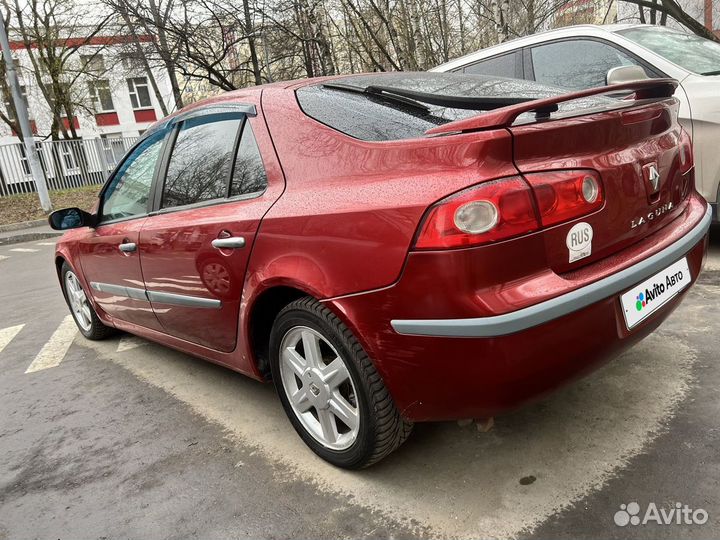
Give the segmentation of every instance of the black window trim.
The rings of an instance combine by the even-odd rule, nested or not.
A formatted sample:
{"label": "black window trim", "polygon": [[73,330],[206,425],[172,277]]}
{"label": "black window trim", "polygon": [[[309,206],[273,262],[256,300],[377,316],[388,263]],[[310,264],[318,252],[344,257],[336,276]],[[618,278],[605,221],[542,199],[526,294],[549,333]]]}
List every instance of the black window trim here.
{"label": "black window trim", "polygon": [[537,82],[532,57],[532,49],[542,46],[569,41],[593,41],[607,45],[636,61],[639,65],[648,71],[655,74],[657,78],[666,78],[669,76],[631,51],[615,43],[604,38],[593,36],[584,36],[572,36],[564,37],[532,44],[522,48],[523,53],[525,74],[526,80]]}

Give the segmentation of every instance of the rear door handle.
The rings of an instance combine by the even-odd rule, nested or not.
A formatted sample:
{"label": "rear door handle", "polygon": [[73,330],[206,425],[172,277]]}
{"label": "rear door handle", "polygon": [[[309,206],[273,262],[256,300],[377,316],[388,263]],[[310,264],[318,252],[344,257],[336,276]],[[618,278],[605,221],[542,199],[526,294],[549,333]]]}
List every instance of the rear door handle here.
{"label": "rear door handle", "polygon": [[137,248],[137,247],[136,243],[130,242],[126,242],[128,243],[121,243],[119,246],[120,251],[124,252],[125,253],[135,252]]}
{"label": "rear door handle", "polygon": [[217,238],[212,241],[212,246],[217,249],[234,249],[243,248],[245,245],[245,241],[244,237],[231,237],[227,238]]}

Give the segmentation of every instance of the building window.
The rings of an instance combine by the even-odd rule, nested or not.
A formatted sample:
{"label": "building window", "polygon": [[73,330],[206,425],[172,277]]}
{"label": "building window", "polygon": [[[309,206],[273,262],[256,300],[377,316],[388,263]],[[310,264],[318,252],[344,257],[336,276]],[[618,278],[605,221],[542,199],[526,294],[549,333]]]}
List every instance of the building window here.
{"label": "building window", "polygon": [[62,118],[67,118],[67,110],[66,106],[72,108],[73,104],[71,83],[61,81],[60,86],[61,93],[60,98],[62,100],[59,104],[54,93],[53,86],[49,86],[47,89],[49,94],[48,102],[53,113],[57,110],[58,115]]}
{"label": "building window", "polygon": [[94,109],[96,113],[111,112],[115,110],[112,98],[109,81],[105,79],[94,81],[88,81],[90,95],[92,100]]}
{"label": "building window", "polygon": [[128,88],[133,109],[151,108],[152,106],[147,78],[143,77],[138,77],[136,78],[131,78],[127,79]]}
{"label": "building window", "polygon": [[80,55],[80,60],[83,67],[83,71],[87,73],[99,74],[105,71],[104,57],[100,54],[93,54],[91,55]]}
{"label": "building window", "polygon": [[144,66],[142,60],[137,53],[122,53],[120,58],[123,69],[127,72],[133,73],[144,70]]}
{"label": "building window", "polygon": [[[12,95],[9,89],[8,90],[4,97],[4,103],[6,111],[8,116],[11,120],[16,121],[15,114],[15,109],[14,104],[12,100]],[[28,113],[29,119],[33,117],[29,109],[26,86],[22,85],[20,87],[21,93]]]}

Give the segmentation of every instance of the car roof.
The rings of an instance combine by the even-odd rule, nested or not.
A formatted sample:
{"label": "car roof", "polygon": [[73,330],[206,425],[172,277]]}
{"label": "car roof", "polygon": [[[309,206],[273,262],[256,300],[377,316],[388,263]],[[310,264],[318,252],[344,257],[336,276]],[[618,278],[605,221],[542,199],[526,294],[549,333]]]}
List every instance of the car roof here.
{"label": "car roof", "polygon": [[474,61],[487,58],[507,52],[511,52],[523,47],[557,38],[580,36],[601,36],[627,29],[636,27],[651,26],[639,24],[616,24],[600,25],[587,24],[583,25],[574,25],[545,31],[517,38],[467,54],[428,70],[441,72],[451,70],[465,65]]}

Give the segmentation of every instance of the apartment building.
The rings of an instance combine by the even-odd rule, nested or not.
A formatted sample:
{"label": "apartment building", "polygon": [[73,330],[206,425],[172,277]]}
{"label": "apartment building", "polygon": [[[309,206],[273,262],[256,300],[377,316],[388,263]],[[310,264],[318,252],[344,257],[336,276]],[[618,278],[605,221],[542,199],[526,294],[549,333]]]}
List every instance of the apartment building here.
{"label": "apartment building", "polygon": [[[11,42],[11,48],[42,167],[50,189],[65,189],[84,185],[101,183],[139,136],[154,122],[163,116],[162,100],[166,111],[173,112],[175,105],[167,74],[163,69],[149,67],[157,88],[156,92],[148,75],[148,67],[139,54],[135,42],[125,35],[103,35],[88,38],[68,36],[60,46],[73,51],[67,58],[66,70],[60,78],[72,97],[72,117],[64,115],[59,118],[65,132],[61,140],[51,140],[51,129],[53,125],[49,75],[41,71],[39,84],[31,57],[24,43],[17,40]],[[0,124],[0,197],[36,190],[23,145],[11,126],[3,120]],[[11,97],[7,91],[1,106],[6,115],[13,119],[14,109],[11,105]],[[151,36],[139,36],[140,47],[151,42]],[[32,56],[38,58],[35,49]]]}
{"label": "apartment building", "polygon": [[[103,35],[90,38],[68,38],[82,40],[69,62],[76,64],[75,70],[82,70],[87,74],[78,76],[72,86],[73,101],[77,102],[73,118],[62,117],[62,122],[68,130],[71,123],[80,139],[94,138],[110,139],[123,137],[130,138],[137,137],[155,121],[163,116],[162,109],[148,75],[146,67],[138,58],[128,36],[118,35]],[[46,138],[50,133],[53,119],[50,106],[37,81],[29,55],[22,41],[11,41],[11,47],[31,120],[31,127],[38,138]],[[167,74],[164,70],[150,67],[161,97],[169,113],[175,109]],[[0,145],[20,141],[12,130],[4,121],[0,126]],[[6,95],[3,100],[6,113],[12,114],[9,104],[10,96]],[[152,40],[151,36],[139,36],[140,41],[146,43]]]}

